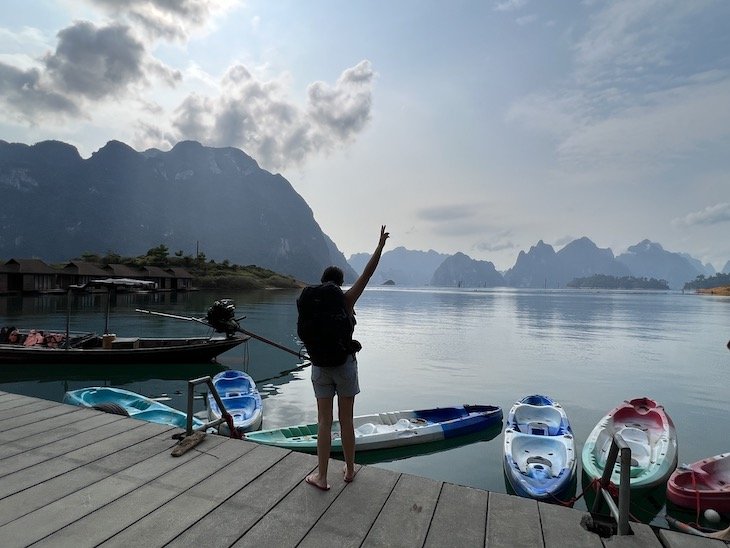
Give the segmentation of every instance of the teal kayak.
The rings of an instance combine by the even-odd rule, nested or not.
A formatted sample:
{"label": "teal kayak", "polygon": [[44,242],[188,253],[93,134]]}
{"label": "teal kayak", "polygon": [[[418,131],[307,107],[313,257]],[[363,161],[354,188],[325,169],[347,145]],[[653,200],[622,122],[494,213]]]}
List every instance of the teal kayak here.
{"label": "teal kayak", "polygon": [[[119,388],[107,387],[88,387],[66,392],[63,399],[64,403],[93,408],[112,413],[127,415],[132,418],[186,429],[187,419],[186,413],[134,392]],[[201,428],[206,423],[193,416],[193,428]]]}
{"label": "teal kayak", "polygon": [[[677,465],[678,458],[676,430],[672,421],[662,406],[650,398],[643,397],[624,401],[600,420],[589,435],[583,447],[582,456],[583,471],[591,479],[601,478],[605,468],[614,433],[620,434],[631,450],[630,488],[634,489],[651,488],[666,482]],[[610,479],[617,486],[620,482],[620,460],[618,458]]]}

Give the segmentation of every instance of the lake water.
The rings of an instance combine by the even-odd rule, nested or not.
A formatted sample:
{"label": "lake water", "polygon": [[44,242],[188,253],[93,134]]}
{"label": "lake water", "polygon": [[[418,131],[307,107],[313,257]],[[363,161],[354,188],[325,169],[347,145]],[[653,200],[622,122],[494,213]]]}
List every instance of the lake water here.
{"label": "lake water", "polygon": [[[628,292],[560,290],[452,290],[376,288],[366,290],[357,305],[356,337],[364,346],[358,357],[362,392],[356,400],[356,414],[471,403],[497,404],[506,415],[514,401],[532,393],[547,394],[562,403],[571,421],[579,450],[598,419],[625,399],[646,395],[662,403],[678,429],[679,462],[690,462],[730,450],[727,424],[730,321],[730,298],[668,292]],[[61,402],[65,391],[95,385],[119,386],[151,397],[169,397],[168,404],[185,410],[187,379],[229,368],[248,370],[264,396],[264,429],[317,420],[309,368],[295,357],[256,340],[219,356],[219,365],[118,367],[5,369],[0,372],[0,389]],[[203,334],[206,328],[197,324],[135,313],[134,308],[201,317],[216,298],[234,298],[243,328],[297,350],[295,290],[246,292],[120,295],[112,311],[109,330],[123,336]],[[498,431],[459,447],[442,447],[432,453],[374,463],[380,467],[499,492],[507,492],[502,466],[502,434]],[[64,330],[67,306],[71,311],[71,329],[104,331],[104,295],[74,297],[68,305],[66,296],[0,297],[0,325]],[[649,510],[645,521],[661,521],[662,509]],[[196,410],[203,410],[203,399],[197,400]]]}

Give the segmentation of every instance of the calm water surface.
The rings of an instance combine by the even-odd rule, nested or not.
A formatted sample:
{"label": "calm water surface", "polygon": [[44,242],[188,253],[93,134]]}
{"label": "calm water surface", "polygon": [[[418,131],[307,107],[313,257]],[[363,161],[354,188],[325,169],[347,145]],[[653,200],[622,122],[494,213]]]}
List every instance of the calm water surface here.
{"label": "calm water surface", "polygon": [[[663,404],[677,427],[680,463],[730,451],[727,429],[729,353],[725,345],[730,337],[730,298],[675,293],[550,290],[449,290],[376,288],[367,290],[358,303],[356,337],[364,346],[359,355],[361,393],[356,400],[356,413],[477,403],[500,405],[506,415],[514,401],[532,393],[547,394],[560,401],[569,414],[579,450],[592,428],[609,409],[631,397],[648,396]],[[316,420],[316,409],[307,367],[293,356],[254,340],[219,357],[219,365],[118,367],[5,369],[0,374],[0,389],[61,402],[65,391],[95,385],[114,385],[153,397],[169,397],[168,404],[184,410],[187,379],[229,368],[246,369],[257,382],[264,398],[264,429]],[[295,291],[278,290],[219,294],[207,291],[179,294],[120,295],[112,311],[109,330],[121,336],[167,335],[174,336],[202,334],[208,330],[199,324],[138,314],[135,308],[202,317],[215,298],[234,297],[244,328],[297,350]],[[499,430],[469,444],[422,455],[375,463],[380,467],[499,492],[507,492],[501,463],[502,437]],[[32,298],[0,297],[0,325],[64,330],[67,306],[71,311],[72,329],[103,331],[105,296],[80,297],[48,296]],[[203,410],[203,398],[196,401],[196,410]]]}

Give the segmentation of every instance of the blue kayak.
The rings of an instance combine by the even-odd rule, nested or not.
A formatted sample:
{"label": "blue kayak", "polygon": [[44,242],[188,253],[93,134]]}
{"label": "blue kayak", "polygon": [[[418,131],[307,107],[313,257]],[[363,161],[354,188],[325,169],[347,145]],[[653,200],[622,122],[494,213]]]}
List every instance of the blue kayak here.
{"label": "blue kayak", "polygon": [[567,492],[575,475],[576,467],[575,440],[566,414],[561,405],[550,398],[542,395],[530,395],[515,403],[508,414],[504,437],[504,467],[505,475],[512,489],[520,496],[543,500],[558,499]]}
{"label": "blue kayak", "polygon": [[[216,375],[212,380],[214,386],[226,410],[232,417],[234,427],[241,433],[258,430],[262,424],[263,415],[262,400],[254,381],[249,375],[244,372],[236,370],[227,370]],[[222,413],[213,395],[209,392],[208,397],[209,420],[216,420],[222,417]],[[227,424],[223,422],[218,428],[219,434],[230,436],[230,430]]]}
{"label": "blue kayak", "polygon": [[[66,392],[63,399],[64,403],[93,408],[112,413],[127,415],[132,418],[186,429],[187,421],[186,413],[134,392],[119,388],[107,387],[88,387],[81,389]],[[204,422],[193,416],[193,428],[199,428],[203,426]]]}

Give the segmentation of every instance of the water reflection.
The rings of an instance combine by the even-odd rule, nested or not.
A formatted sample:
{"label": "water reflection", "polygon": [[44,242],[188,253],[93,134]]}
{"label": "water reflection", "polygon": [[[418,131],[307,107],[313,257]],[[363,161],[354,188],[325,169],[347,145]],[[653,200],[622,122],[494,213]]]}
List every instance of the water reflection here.
{"label": "water reflection", "polygon": [[[724,432],[728,406],[724,380],[730,367],[730,353],[727,349],[730,300],[667,292],[645,293],[499,289],[474,291],[425,289],[370,288],[358,302],[356,336],[364,346],[358,357],[362,392],[356,400],[356,414],[474,403],[499,405],[505,410],[525,394],[544,393],[562,402],[570,418],[578,449],[600,418],[623,399],[646,395],[662,402],[677,427],[680,462],[690,462],[729,450],[724,436],[709,433]],[[151,397],[170,397],[169,406],[185,409],[187,379],[228,369],[244,369],[254,378],[264,399],[264,428],[316,422],[316,405],[309,378],[310,369],[296,357],[254,339],[218,357],[218,363],[187,368],[174,365],[111,369],[104,364],[82,370],[71,368],[35,370],[0,366],[0,389],[60,401],[65,390],[94,385],[115,385]],[[271,291],[120,294],[111,310],[110,328],[121,336],[181,336],[205,334],[207,328],[193,323],[137,314],[135,308],[202,318],[215,299],[234,298],[244,328],[297,351],[295,290]],[[430,453],[379,460],[376,466],[504,493],[501,435],[495,437],[451,448],[437,447]],[[36,328],[65,326],[66,310],[71,312],[72,329],[98,331],[104,327],[105,295],[71,297],[53,295],[33,298],[0,297],[0,325]],[[661,509],[648,518],[657,522],[663,514]]]}

